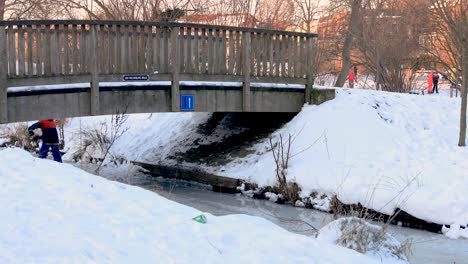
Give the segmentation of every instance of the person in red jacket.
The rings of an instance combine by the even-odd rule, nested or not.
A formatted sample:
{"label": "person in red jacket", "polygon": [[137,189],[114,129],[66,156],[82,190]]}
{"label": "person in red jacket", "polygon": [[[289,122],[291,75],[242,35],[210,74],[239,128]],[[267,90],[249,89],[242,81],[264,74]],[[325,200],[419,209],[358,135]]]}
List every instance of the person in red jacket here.
{"label": "person in red jacket", "polygon": [[433,93],[433,75],[431,71],[428,75],[427,83],[428,85],[428,93]]}
{"label": "person in red jacket", "polygon": [[350,71],[348,78],[350,88],[354,88],[354,86],[355,76],[353,71]]}
{"label": "person in red jacket", "polygon": [[42,134],[39,138],[42,140],[42,144],[40,150],[39,149],[40,154],[40,158],[46,158],[48,153],[49,149],[51,149],[54,160],[58,162],[62,162],[62,160],[59,149],[59,139],[54,119],[49,119],[45,120],[41,120],[35,123],[28,128],[30,135],[32,134],[35,129],[39,128],[42,130]]}

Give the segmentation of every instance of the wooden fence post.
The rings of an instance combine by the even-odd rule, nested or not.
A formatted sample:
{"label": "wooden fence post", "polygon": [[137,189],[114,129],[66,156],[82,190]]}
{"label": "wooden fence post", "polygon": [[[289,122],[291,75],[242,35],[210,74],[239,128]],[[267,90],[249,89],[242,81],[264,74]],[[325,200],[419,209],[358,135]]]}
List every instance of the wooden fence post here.
{"label": "wooden fence post", "polygon": [[97,37],[97,25],[90,25],[90,40],[89,53],[90,59],[87,61],[90,63],[88,67],[91,69],[91,93],[90,91],[91,98],[90,102],[91,110],[91,115],[99,115],[99,63],[103,63],[99,61]]}
{"label": "wooden fence post", "polygon": [[306,72],[307,76],[307,83],[305,93],[305,102],[309,104],[311,104],[311,98],[314,81],[314,38],[312,37],[308,37],[307,42],[307,55],[308,53],[307,60],[307,68]]}
{"label": "wooden fence post", "polygon": [[173,112],[180,111],[180,99],[179,82],[180,62],[180,58],[179,35],[179,27],[172,27],[171,35],[172,47],[172,54],[171,52],[172,60],[172,74],[171,97],[171,108]]}
{"label": "wooden fence post", "polygon": [[0,59],[1,63],[0,64],[0,123],[8,123],[7,92],[7,59],[6,38],[5,27],[0,25]]}
{"label": "wooden fence post", "polygon": [[251,37],[251,33],[249,32],[244,32],[242,41],[243,49],[242,68],[244,77],[242,102],[243,104],[242,108],[244,112],[250,112],[251,110],[251,102],[250,97],[251,99],[250,86],[250,74],[251,68],[250,70],[251,65],[250,60],[250,51]]}

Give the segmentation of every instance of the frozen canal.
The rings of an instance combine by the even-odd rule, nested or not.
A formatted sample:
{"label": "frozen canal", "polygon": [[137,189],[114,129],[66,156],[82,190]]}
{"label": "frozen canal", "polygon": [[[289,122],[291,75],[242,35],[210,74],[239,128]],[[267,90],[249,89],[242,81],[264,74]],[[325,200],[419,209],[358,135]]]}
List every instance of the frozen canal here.
{"label": "frozen canal", "polygon": [[[299,208],[288,205],[281,205],[263,200],[257,200],[239,195],[225,194],[209,191],[209,187],[201,185],[154,178],[143,176],[137,176],[119,180],[129,184],[137,185],[146,189],[154,191],[172,200],[218,216],[232,214],[246,214],[254,216],[258,216],[269,220],[290,231],[306,235],[314,235],[314,228],[320,228],[330,221],[332,215],[314,210]],[[411,263],[422,264],[434,263],[435,264],[445,263],[449,264],[468,264],[468,240],[463,239],[453,240],[439,234],[395,226],[390,226],[390,231],[395,237],[401,241],[410,238],[413,242],[413,254],[410,259]]]}

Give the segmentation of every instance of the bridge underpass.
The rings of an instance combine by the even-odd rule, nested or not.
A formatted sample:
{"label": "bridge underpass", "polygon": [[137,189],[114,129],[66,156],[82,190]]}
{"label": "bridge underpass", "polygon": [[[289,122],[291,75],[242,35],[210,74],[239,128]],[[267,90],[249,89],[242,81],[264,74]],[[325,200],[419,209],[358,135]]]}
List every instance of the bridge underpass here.
{"label": "bridge underpass", "polygon": [[298,112],[305,102],[318,103],[334,98],[334,90],[313,90],[313,57],[315,34],[205,25],[157,22],[107,21],[0,21],[0,56],[2,63],[0,67],[0,123],[23,121],[39,119],[111,114],[118,112],[136,113],[189,111],[208,112]]}

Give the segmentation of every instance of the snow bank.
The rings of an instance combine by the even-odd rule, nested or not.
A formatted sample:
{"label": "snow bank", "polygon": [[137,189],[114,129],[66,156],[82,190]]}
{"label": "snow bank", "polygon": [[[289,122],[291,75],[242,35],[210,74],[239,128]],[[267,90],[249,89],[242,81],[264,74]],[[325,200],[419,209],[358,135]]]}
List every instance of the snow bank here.
{"label": "snow bank", "polygon": [[[292,154],[298,154],[290,160],[289,177],[297,182],[303,190],[302,196],[308,196],[314,191],[337,194],[339,199],[346,203],[360,203],[367,207],[391,215],[397,207],[420,219],[441,224],[468,223],[468,197],[465,192],[468,188],[468,148],[458,148],[459,119],[460,99],[434,95],[424,96],[364,90],[337,89],[336,99],[317,106],[305,106],[294,119],[273,135],[275,136],[293,134]],[[266,140],[254,146],[254,152],[263,154],[249,156],[219,169],[217,173],[233,177],[253,180],[261,186],[275,184],[275,168],[272,154],[264,151],[270,145]]]}
{"label": "snow bank", "polygon": [[326,243],[322,244],[313,238],[291,233],[261,218],[242,215],[233,215],[217,217],[206,213],[208,224],[200,224],[190,219],[202,212],[171,201],[149,191],[115,182],[87,173],[72,166],[35,158],[25,151],[17,149],[2,149],[0,153],[0,178],[2,209],[0,220],[0,263],[204,263],[349,263],[377,263],[368,257],[348,249]]}

